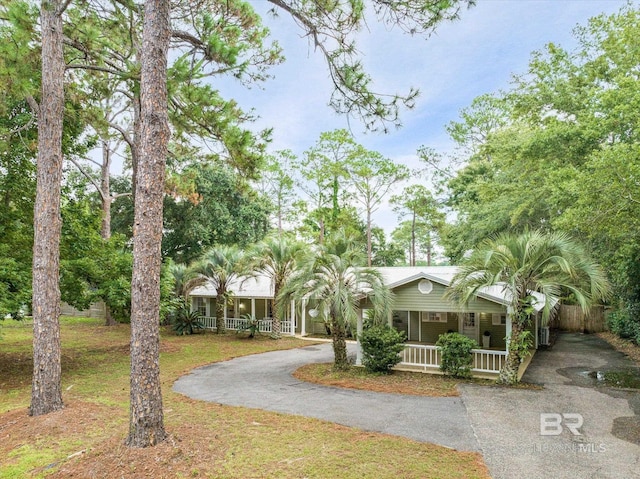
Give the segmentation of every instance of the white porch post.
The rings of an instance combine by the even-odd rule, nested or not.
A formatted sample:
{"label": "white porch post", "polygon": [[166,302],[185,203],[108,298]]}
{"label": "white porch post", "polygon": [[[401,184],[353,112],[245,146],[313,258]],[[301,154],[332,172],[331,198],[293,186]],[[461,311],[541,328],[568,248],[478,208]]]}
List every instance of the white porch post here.
{"label": "white porch post", "polygon": [[205,314],[207,317],[211,317],[211,298],[205,298]]}
{"label": "white porch post", "polygon": [[506,333],[506,348],[505,348],[508,353],[509,350],[509,345],[511,337],[512,331],[512,320],[511,322],[512,308],[508,306],[507,310],[506,323],[505,327]]}
{"label": "white porch post", "polygon": [[292,299],[290,306],[290,335],[293,336],[295,335],[296,323],[295,307],[295,303]]}
{"label": "white porch post", "polygon": [[307,301],[303,298],[301,306],[302,307],[301,318],[301,336],[306,336],[306,305]]}
{"label": "white porch post", "polygon": [[357,341],[356,360],[355,364],[358,366],[362,365],[362,349],[360,339],[360,337],[363,331],[363,313],[362,308],[359,308],[357,315]]}
{"label": "white porch post", "polygon": [[[421,342],[422,342],[422,321],[419,313],[417,318],[418,320],[418,327],[419,337],[418,341]],[[408,312],[409,318],[412,312]]]}
{"label": "white porch post", "polygon": [[411,339],[411,316],[412,315],[408,314],[407,319],[408,326],[407,331],[407,340],[410,341]]}
{"label": "white porch post", "polygon": [[255,316],[255,298],[252,297],[251,300],[251,317],[254,321],[256,319]]}

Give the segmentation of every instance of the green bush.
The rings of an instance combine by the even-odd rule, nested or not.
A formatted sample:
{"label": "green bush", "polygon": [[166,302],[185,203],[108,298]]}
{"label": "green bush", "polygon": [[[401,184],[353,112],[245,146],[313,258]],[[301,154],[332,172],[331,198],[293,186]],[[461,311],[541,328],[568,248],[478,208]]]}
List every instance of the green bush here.
{"label": "green bush", "polygon": [[611,332],[623,338],[632,340],[639,344],[640,336],[640,325],[635,317],[632,316],[626,308],[610,313],[607,319],[607,326]]}
{"label": "green bush", "polygon": [[372,372],[378,372],[389,373],[391,368],[401,361],[399,354],[404,348],[404,342],[405,338],[404,333],[398,331],[387,325],[383,326],[373,326],[365,329],[360,337],[360,340],[363,352],[363,363],[366,369]]}
{"label": "green bush", "polygon": [[204,329],[204,325],[200,314],[196,311],[192,311],[186,301],[179,301],[178,305],[172,314],[172,326],[177,335],[188,335],[193,334],[198,330]]}
{"label": "green bush", "polygon": [[465,378],[471,376],[472,355],[471,350],[478,347],[477,342],[459,333],[454,332],[440,335],[436,343],[441,352],[441,360],[440,369],[446,374],[454,377]]}

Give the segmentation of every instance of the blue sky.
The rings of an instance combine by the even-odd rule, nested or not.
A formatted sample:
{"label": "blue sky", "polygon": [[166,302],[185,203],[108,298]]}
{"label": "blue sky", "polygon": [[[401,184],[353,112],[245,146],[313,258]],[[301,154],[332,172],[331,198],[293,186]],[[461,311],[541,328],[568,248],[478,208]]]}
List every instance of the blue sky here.
{"label": "blue sky", "polygon": [[[576,45],[571,32],[576,25],[585,25],[588,19],[601,13],[615,13],[627,2],[615,0],[479,0],[475,7],[463,11],[458,21],[442,24],[430,38],[408,36],[396,29],[389,31],[381,24],[369,22],[369,31],[363,31],[359,38],[363,61],[373,76],[377,90],[394,93],[406,91],[412,86],[421,90],[415,109],[402,112],[403,127],[386,134],[363,133],[363,126],[355,120],[350,123],[358,142],[408,166],[418,166],[416,150],[423,145],[447,152],[453,148],[444,128],[447,123],[457,119],[459,111],[481,94],[508,88],[512,74],[525,72],[531,53],[552,42],[571,50]],[[287,62],[271,70],[275,78],[266,82],[262,87],[249,90],[233,84],[218,85],[224,94],[231,95],[246,109],[253,108],[260,117],[255,128],[274,127],[272,150],[289,148],[299,155],[314,144],[321,132],[349,126],[346,118],[335,114],[327,105],[331,92],[331,85],[326,68],[320,55],[314,52],[293,21],[284,12],[276,19],[263,15],[264,21],[284,49]],[[374,221],[388,231],[392,230],[396,222],[395,215],[384,206],[374,217]],[[265,12],[271,5],[262,0],[250,2],[258,12]]]}

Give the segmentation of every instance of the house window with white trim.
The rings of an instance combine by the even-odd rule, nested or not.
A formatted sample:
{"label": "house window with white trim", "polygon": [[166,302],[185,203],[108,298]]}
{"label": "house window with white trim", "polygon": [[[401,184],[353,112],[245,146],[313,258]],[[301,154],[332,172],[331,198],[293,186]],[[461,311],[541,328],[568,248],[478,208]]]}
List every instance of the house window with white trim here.
{"label": "house window with white trim", "polygon": [[493,313],[492,316],[492,325],[506,325],[507,321],[507,314],[505,313]]}
{"label": "house window with white trim", "polygon": [[195,300],[195,309],[198,313],[198,314],[202,316],[206,316],[206,299],[202,297],[196,297]]}
{"label": "house window with white trim", "polygon": [[438,322],[447,323],[447,313],[439,312],[434,312],[420,311],[421,322]]}

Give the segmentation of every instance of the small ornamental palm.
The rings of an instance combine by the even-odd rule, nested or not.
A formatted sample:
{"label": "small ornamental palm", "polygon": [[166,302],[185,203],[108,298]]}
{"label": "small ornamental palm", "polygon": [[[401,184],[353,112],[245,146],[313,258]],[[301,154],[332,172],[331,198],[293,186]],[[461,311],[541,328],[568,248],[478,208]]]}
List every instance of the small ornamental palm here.
{"label": "small ornamental palm", "polygon": [[217,334],[224,334],[226,330],[224,318],[226,305],[231,293],[229,290],[231,283],[243,275],[242,264],[243,255],[241,250],[235,246],[218,246],[206,251],[202,258],[193,268],[196,273],[216,290],[216,330]]}
{"label": "small ornamental palm", "polygon": [[285,303],[278,301],[279,293],[295,272],[301,256],[306,250],[306,246],[287,236],[269,236],[255,246],[248,256],[252,258],[248,264],[248,269],[266,275],[270,280],[273,288],[272,311],[272,338],[279,339],[281,335],[281,318]]}
{"label": "small ornamental palm", "polygon": [[321,248],[316,256],[308,260],[301,272],[293,277],[283,292],[283,297],[290,295],[298,299],[308,298],[315,301],[319,310],[330,327],[333,342],[334,356],[334,369],[348,369],[346,342],[347,327],[356,323],[361,300],[368,298],[378,318],[388,318],[391,305],[391,293],[385,285],[379,272],[372,268],[360,267],[364,259],[360,251],[355,248],[353,244],[343,238],[338,241]]}
{"label": "small ornamental palm", "polygon": [[518,380],[517,375],[523,352],[521,346],[526,340],[525,330],[531,326],[535,311],[534,306],[539,300],[531,293],[538,292],[543,294],[542,317],[543,324],[548,322],[550,311],[563,294],[570,294],[582,309],[586,312],[594,302],[601,300],[608,294],[609,286],[603,270],[591,260],[583,249],[564,234],[556,233],[547,234],[537,231],[528,231],[519,235],[503,234],[480,245],[464,263],[453,279],[447,295],[461,304],[466,304],[484,288],[497,285],[501,285],[510,303],[509,307],[512,324],[509,352],[498,381],[505,384],[515,384]]}

